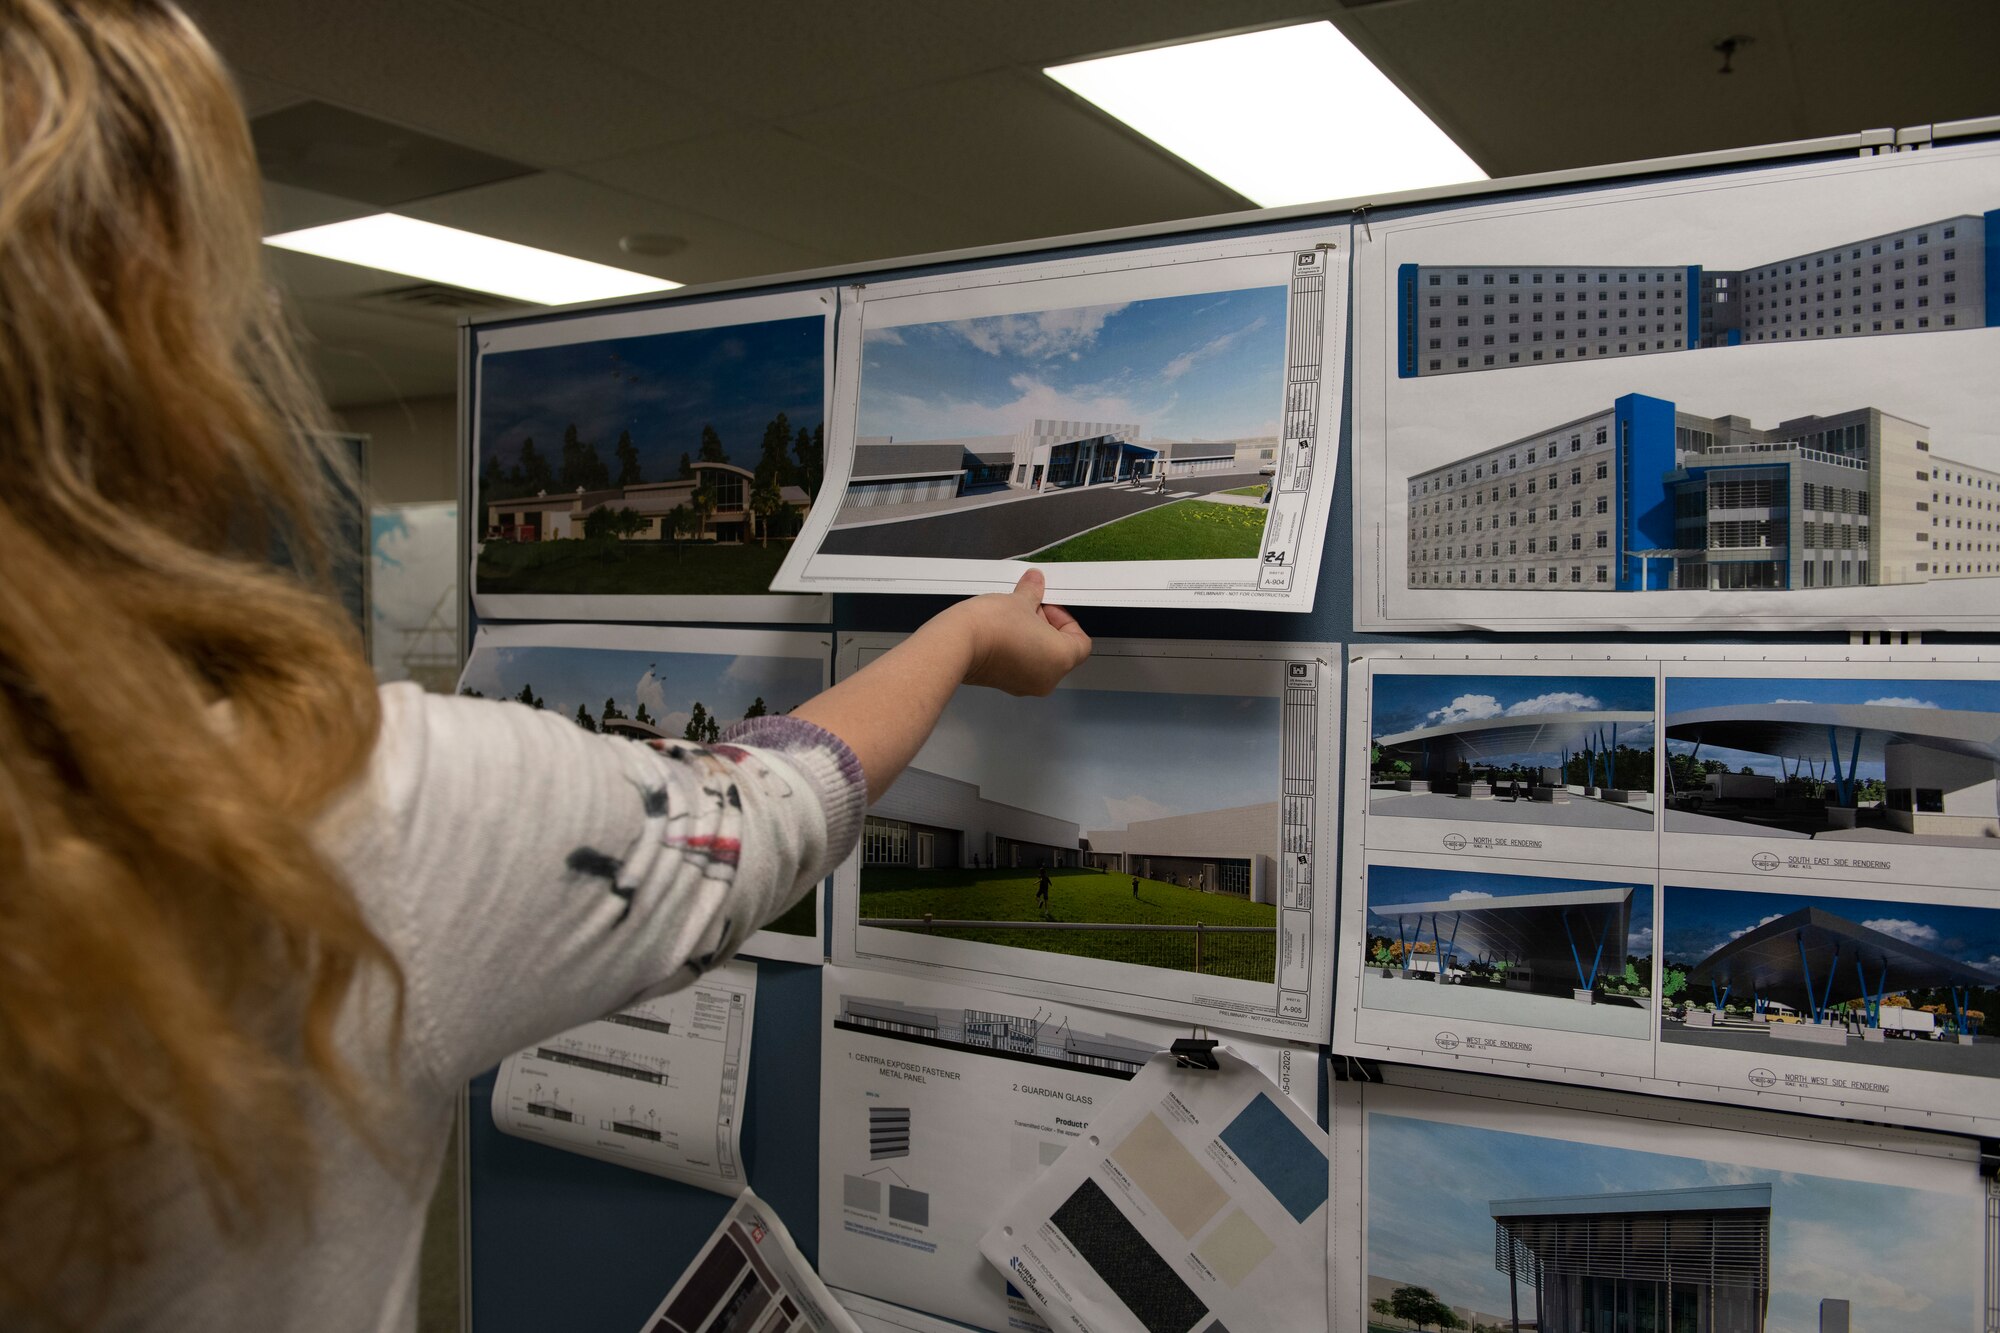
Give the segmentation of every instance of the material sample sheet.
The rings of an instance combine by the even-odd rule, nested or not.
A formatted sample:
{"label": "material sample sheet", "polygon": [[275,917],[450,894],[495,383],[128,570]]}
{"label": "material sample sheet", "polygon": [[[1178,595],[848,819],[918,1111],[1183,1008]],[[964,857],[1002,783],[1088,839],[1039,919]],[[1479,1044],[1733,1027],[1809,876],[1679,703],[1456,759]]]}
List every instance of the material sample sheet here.
{"label": "material sample sheet", "polygon": [[[977,1244],[1004,1202],[1090,1132],[1100,1111],[1155,1054],[1188,1033],[1186,1027],[985,990],[832,966],[823,973],[820,1172],[820,1260],[823,1277],[837,1289],[994,1331],[1041,1328],[1041,1315],[981,1257]],[[1231,1041],[1298,1105],[1308,1123],[1317,1115],[1316,1053],[1312,1048]],[[909,1314],[892,1311],[888,1327],[911,1327]]]}
{"label": "material sample sheet", "polygon": [[2000,664],[1969,650],[1699,646],[1663,653],[1627,646],[1456,646],[1358,649],[1350,665],[1346,862],[1333,1045],[1341,1053],[1991,1134],[2000,1045],[1987,1023],[2000,992]]}
{"label": "material sample sheet", "polygon": [[[786,713],[827,687],[830,666],[831,636],[816,632],[591,625],[481,625],[459,682],[460,693],[515,701],[565,717],[586,730],[659,747],[717,742],[730,726],[746,718]],[[745,942],[745,955],[814,964],[823,960],[821,889],[816,889]]]}
{"label": "material sample sheet", "polygon": [[639,1333],[845,1333],[862,1333],[855,1322],[828,1292],[792,1240],[778,1216],[746,1189],[707,1243]]}
{"label": "material sample sheet", "polygon": [[[1311,644],[1098,640],[1092,656],[1047,698],[1016,699],[988,689],[961,689],[909,769],[869,808],[859,851],[835,876],[834,957],[839,961],[1033,992],[1051,999],[1292,1040],[1323,1040],[1328,1002],[1335,732],[1338,650]],[[897,643],[894,635],[842,636],[843,676]]]}
{"label": "material sample sheet", "polygon": [[1388,1083],[1332,1085],[1333,1181],[1326,1328],[1437,1326],[1446,1312],[1463,1328],[1767,1329],[1774,1333],[1888,1329],[1982,1329],[1990,1325],[1993,1228],[1974,1140],[1404,1068]]}
{"label": "material sample sheet", "polygon": [[1171,1055],[1159,1055],[1093,1119],[1090,1134],[1002,1209],[980,1242],[983,1254],[1052,1326],[1087,1333],[1205,1333],[1216,1328],[1303,1329],[1314,1327],[1324,1307],[1329,1175],[1326,1135],[1257,1070],[1224,1048],[1217,1052],[1218,1071],[1184,1070]]}
{"label": "material sample sheet", "polygon": [[737,962],[718,967],[687,988],[651,999],[545,1040],[507,1058],[499,1069],[491,1102],[494,1124],[503,1132],[731,1195],[747,1188],[740,1147],[742,1101],[748,1073],[757,977],[755,963]]}
{"label": "material sample sheet", "polygon": [[1275,610],[1310,611],[1333,484],[1342,405],[1349,228],[1342,226],[1269,237],[1147,248],[871,284],[843,291],[825,490],[775,587],[809,591],[972,593],[1010,589],[1028,563],[1044,568],[1054,599],[1080,604],[1152,606],[1246,605]]}
{"label": "material sample sheet", "polygon": [[770,584],[821,484],[825,407],[832,367],[833,293],[807,291],[528,319],[472,329],[468,354],[474,467],[472,524],[474,605],[481,617],[578,620],[827,621],[831,605],[823,598],[772,594]]}
{"label": "material sample sheet", "polygon": [[1994,256],[2000,237],[2000,144],[1972,143],[1453,207],[1373,223],[1355,234],[1354,504],[1356,629],[1389,632],[1465,627],[1531,631],[1708,629],[1725,616],[1741,628],[1993,628],[2000,624],[2000,437],[1990,405],[2000,334]]}

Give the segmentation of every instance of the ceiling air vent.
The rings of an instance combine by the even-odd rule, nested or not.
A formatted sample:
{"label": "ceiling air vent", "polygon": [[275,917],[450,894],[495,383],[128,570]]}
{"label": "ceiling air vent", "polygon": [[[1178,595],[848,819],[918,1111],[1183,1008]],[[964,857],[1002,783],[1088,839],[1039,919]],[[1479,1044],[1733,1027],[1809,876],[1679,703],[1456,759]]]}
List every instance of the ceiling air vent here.
{"label": "ceiling air vent", "polygon": [[370,304],[408,309],[448,312],[492,311],[517,308],[524,303],[501,296],[479,292],[439,282],[423,282],[374,292],[361,299]]}

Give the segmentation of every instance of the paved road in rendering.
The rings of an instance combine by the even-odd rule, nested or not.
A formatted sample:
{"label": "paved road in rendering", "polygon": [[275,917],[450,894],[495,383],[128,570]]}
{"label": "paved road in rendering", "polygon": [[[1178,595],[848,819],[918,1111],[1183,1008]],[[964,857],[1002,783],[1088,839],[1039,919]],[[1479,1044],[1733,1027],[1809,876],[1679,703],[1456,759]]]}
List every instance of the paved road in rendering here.
{"label": "paved road in rendering", "polygon": [[1166,493],[1099,486],[937,515],[830,532],[819,549],[825,554],[976,559],[1007,559],[1040,550],[1096,526],[1175,501],[1177,493],[1207,493],[1258,483],[1259,478],[1238,473],[1221,476],[1181,478],[1170,482]]}

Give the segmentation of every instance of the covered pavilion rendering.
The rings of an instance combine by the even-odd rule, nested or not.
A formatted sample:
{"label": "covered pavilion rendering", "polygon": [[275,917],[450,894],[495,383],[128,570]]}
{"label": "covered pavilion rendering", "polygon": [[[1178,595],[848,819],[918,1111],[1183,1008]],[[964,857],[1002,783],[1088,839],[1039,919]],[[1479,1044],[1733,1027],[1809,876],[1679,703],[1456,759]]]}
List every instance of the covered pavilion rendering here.
{"label": "covered pavilion rendering", "polygon": [[[1665,717],[1665,734],[1699,763],[1704,748],[1767,756],[1778,761],[1780,773],[1759,783],[1730,784],[1731,774],[1711,774],[1706,787],[1668,791],[1669,831],[1741,833],[1747,830],[1777,836],[1823,836],[1955,842],[2000,839],[2000,712],[1926,707],[1891,702],[1849,703],[1785,701],[1676,710]],[[1860,800],[1862,766],[1880,773],[1885,795],[1879,805]],[[1777,681],[1777,685],[1810,687],[1811,682]]]}
{"label": "covered pavilion rendering", "polygon": [[[1538,1333],[1586,1333],[1614,1329],[1645,1333],[1763,1333],[1770,1301],[1772,1184],[1758,1183],[1616,1193],[1491,1200],[1495,1268],[1509,1276],[1513,1331],[1532,1328]],[[1523,1324],[1518,1290],[1525,1281],[1533,1292],[1535,1316]]]}
{"label": "covered pavilion rendering", "polygon": [[[1627,773],[1622,787],[1615,761],[1622,743],[1652,735],[1653,713],[1641,710],[1590,710],[1462,719],[1376,737],[1369,812],[1376,815],[1545,823],[1590,827],[1638,828],[1651,826],[1652,800],[1650,773],[1643,788]],[[1572,763],[1581,760],[1582,783],[1569,782]],[[1478,802],[1476,813],[1463,803]]]}
{"label": "covered pavilion rendering", "polygon": [[1370,914],[1395,933],[1406,976],[1415,975],[1409,962],[1420,952],[1416,946],[1429,942],[1439,963],[1428,980],[1450,982],[1454,961],[1462,955],[1485,967],[1502,964],[1508,988],[1591,1002],[1597,981],[1608,966],[1622,969],[1634,895],[1633,888],[1600,888],[1498,897],[1478,897],[1369,907]]}
{"label": "covered pavilion rendering", "polygon": [[1811,905],[1759,925],[1722,945],[1687,971],[1688,997],[1714,1004],[1714,1011],[1691,1009],[1684,1023],[1695,1028],[1712,1027],[1731,1001],[1750,1001],[1754,1021],[1768,1018],[1773,1008],[1796,1013],[1799,1022],[1764,1022],[1768,1036],[1844,1046],[1856,1032],[1866,1041],[1884,1040],[1884,1000],[1909,991],[1932,990],[1947,994],[1958,1043],[1972,1045],[1981,1022],[1969,1012],[1974,991],[2000,987],[2000,975]]}

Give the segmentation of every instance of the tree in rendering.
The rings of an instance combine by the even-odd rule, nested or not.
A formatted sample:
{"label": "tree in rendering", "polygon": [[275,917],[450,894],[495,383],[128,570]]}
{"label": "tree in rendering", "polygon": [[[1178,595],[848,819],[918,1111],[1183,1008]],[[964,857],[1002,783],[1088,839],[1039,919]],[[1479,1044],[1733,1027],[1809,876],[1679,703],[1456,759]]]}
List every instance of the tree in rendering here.
{"label": "tree in rendering", "polygon": [[595,733],[600,729],[589,713],[585,705],[579,704],[574,720],[579,727],[586,731]]}
{"label": "tree in rendering", "polygon": [[536,449],[533,438],[525,438],[519,451],[518,464],[522,494],[533,495],[548,491],[554,484],[554,478],[548,460]]}
{"label": "tree in rendering", "polygon": [[600,715],[604,722],[623,719],[625,715],[617,706],[614,698],[607,698]]}
{"label": "tree in rendering", "polygon": [[786,502],[776,481],[770,478],[756,482],[749,498],[749,507],[758,520],[758,527],[762,544],[767,547],[772,523],[789,512],[791,506]]}
{"label": "tree in rendering", "polygon": [[681,545],[685,539],[695,536],[702,526],[700,516],[686,503],[674,507],[667,515],[665,522],[674,540],[677,556]]}
{"label": "tree in rendering", "polygon": [[705,424],[702,429],[697,460],[701,462],[722,463],[728,462],[728,458],[718,434],[711,424]]}
{"label": "tree in rendering", "polygon": [[765,716],[768,714],[768,708],[762,697],[758,695],[745,713],[743,718],[747,719]]}
{"label": "tree in rendering", "polygon": [[769,481],[778,486],[789,484],[793,479],[794,465],[788,454],[792,438],[789,422],[785,413],[780,412],[765,428],[754,476],[758,484]]}
{"label": "tree in rendering", "polygon": [[580,438],[575,425],[571,423],[565,429],[563,438],[560,471],[560,485],[566,491],[607,489],[610,483],[609,472],[598,453],[595,445]]}
{"label": "tree in rendering", "polygon": [[619,488],[642,484],[643,474],[639,455],[628,431],[621,431],[614,450],[618,465],[616,484]]}
{"label": "tree in rendering", "polygon": [[809,432],[803,425],[798,432],[793,446],[797,465],[795,480],[812,497],[816,497],[821,482],[823,470],[822,428],[816,426]]}
{"label": "tree in rendering", "polygon": [[691,480],[694,475],[693,459],[685,450],[681,455],[677,467],[676,480]]}
{"label": "tree in rendering", "polygon": [[538,710],[545,708],[544,700],[533,692],[531,683],[524,683],[522,690],[514,697],[516,701]]}
{"label": "tree in rendering", "polygon": [[642,700],[637,705],[633,720],[639,723],[647,725],[656,725],[656,720],[651,716]]}
{"label": "tree in rendering", "polygon": [[693,742],[706,744],[719,740],[720,724],[701,702],[697,701],[692,706],[689,719],[684,730],[683,738]]}
{"label": "tree in rendering", "polygon": [[1426,1287],[1407,1285],[1398,1288],[1387,1297],[1373,1302],[1372,1306],[1378,1313],[1413,1323],[1420,1331],[1435,1325],[1438,1330],[1462,1329],[1463,1324],[1448,1306]]}
{"label": "tree in rendering", "polygon": [[695,489],[690,497],[689,503],[697,517],[698,523],[698,536],[705,539],[707,535],[707,523],[716,511],[718,506],[718,498],[714,487],[706,481],[702,481]]}

